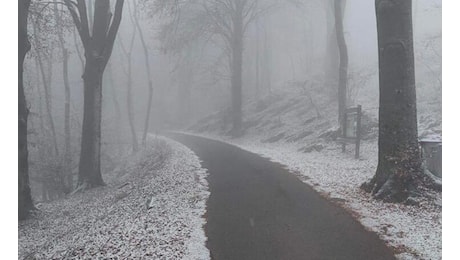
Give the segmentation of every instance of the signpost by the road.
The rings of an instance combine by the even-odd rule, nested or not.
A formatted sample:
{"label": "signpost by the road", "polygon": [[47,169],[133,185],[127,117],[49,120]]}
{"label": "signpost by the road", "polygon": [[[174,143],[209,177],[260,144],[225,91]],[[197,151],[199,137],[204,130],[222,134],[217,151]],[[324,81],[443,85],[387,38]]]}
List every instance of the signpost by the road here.
{"label": "signpost by the road", "polygon": [[356,106],[358,107],[349,108],[345,111],[342,122],[342,135],[339,141],[342,142],[342,152],[346,152],[346,143],[355,143],[355,158],[358,159],[359,157],[360,144],[361,134],[361,120],[362,112],[361,105]]}

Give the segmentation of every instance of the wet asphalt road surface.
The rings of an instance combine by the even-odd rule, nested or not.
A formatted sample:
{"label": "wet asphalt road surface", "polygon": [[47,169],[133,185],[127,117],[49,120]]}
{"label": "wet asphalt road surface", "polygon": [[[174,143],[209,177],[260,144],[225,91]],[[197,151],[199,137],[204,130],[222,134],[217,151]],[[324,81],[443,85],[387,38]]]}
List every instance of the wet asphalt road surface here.
{"label": "wet asphalt road surface", "polygon": [[197,154],[202,161],[202,166],[209,170],[208,182],[211,193],[207,205],[205,232],[208,238],[207,246],[210,250],[212,259],[220,260],[297,259],[328,260],[366,260],[395,259],[392,252],[378,237],[375,233],[368,231],[347,212],[322,197],[311,188],[281,166],[257,155],[218,141],[199,137],[180,134],[170,134],[169,136],[187,146]]}

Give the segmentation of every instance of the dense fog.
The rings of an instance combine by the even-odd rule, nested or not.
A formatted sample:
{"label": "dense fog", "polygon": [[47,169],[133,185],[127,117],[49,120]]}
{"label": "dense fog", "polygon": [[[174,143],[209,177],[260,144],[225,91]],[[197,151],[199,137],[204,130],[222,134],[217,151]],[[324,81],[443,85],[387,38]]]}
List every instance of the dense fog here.
{"label": "dense fog", "polygon": [[[196,157],[189,151],[168,139],[180,132],[216,138],[284,164],[303,182],[314,187],[323,195],[361,214],[392,214],[388,208],[367,204],[356,189],[360,187],[379,200],[410,204],[424,204],[412,198],[415,188],[408,184],[402,189],[393,178],[418,176],[437,192],[441,190],[441,158],[434,167],[426,160],[423,142],[442,144],[442,0],[413,0],[392,5],[387,1],[337,0],[20,0],[19,21],[20,86],[19,137],[19,185],[26,199],[19,201],[20,219],[22,203],[31,208],[50,207],[49,212],[68,199],[74,204],[79,192],[106,185],[116,193],[114,204],[129,195],[125,189],[135,181],[125,181],[126,172],[147,172],[181,174],[176,186],[194,191],[203,209],[208,196],[204,170],[187,179],[187,174],[209,164],[198,152]],[[435,220],[440,214],[440,193],[435,193],[425,213]],[[352,127],[357,146],[346,144],[349,110],[357,115]],[[426,260],[440,256],[438,242],[435,238],[428,253],[414,246]],[[416,228],[425,227],[440,236],[440,222],[432,225],[417,221]],[[166,177],[153,185],[170,196],[168,183],[163,183]],[[178,172],[171,173],[165,158],[174,158]],[[145,203],[148,209],[156,207],[154,196]],[[370,225],[365,227],[378,232],[383,228]],[[401,224],[415,220],[401,217]],[[49,257],[54,252],[45,252],[41,257]],[[384,211],[361,210],[374,207]],[[169,203],[178,203],[172,194]],[[255,225],[252,216],[248,223]]]}
{"label": "dense fog", "polygon": [[[153,92],[152,108],[148,128],[150,132],[183,128],[210,114],[230,109],[230,75],[228,51],[219,33],[200,32],[192,23],[197,8],[192,1],[172,8],[173,3],[150,1],[127,1],[123,10],[123,17],[110,59],[103,78],[102,138],[105,150],[116,143],[131,143],[127,109],[129,66],[131,61],[133,127],[141,139],[145,122],[149,81],[146,69],[144,52],[139,32],[132,17],[137,19],[147,48]],[[317,96],[327,95],[333,99],[337,77],[338,54],[334,32],[333,6],[330,1],[267,1],[260,1],[259,7],[262,11],[249,25],[244,36],[243,67],[243,104],[277,91],[298,91],[299,85],[305,82],[314,89],[321,91]],[[62,55],[59,50],[52,4],[32,1],[32,12],[29,21],[32,49],[26,58],[24,75],[27,97],[32,115],[30,124],[41,141],[51,142],[49,119],[46,114],[51,113],[59,149],[64,149],[64,109],[65,101],[62,72]],[[348,71],[349,105],[360,104],[370,109],[368,113],[377,113],[378,101],[378,60],[375,6],[373,1],[358,1],[348,0],[343,11],[344,34],[349,56]],[[437,103],[436,111],[441,112],[441,0],[418,0],[413,2],[413,18],[417,98],[422,110],[425,103]],[[69,52],[70,111],[73,153],[77,154],[81,132],[83,104],[83,47],[69,15],[63,6],[58,5],[64,21],[58,25],[64,28],[65,47]],[[37,52],[39,50],[44,75],[40,74]],[[172,11],[161,9],[178,8]],[[48,78],[43,85],[43,76]],[[47,101],[50,109],[47,113]],[[40,131],[39,124],[44,124]]]}
{"label": "dense fog", "polygon": [[[138,11],[142,30],[148,47],[152,79],[155,91],[151,130],[187,124],[219,109],[225,109],[230,78],[219,35],[208,41],[197,39],[196,43],[192,42],[186,43],[191,52],[179,51],[163,52],[170,46],[163,46],[159,34],[163,22],[161,17],[155,17],[152,1],[142,1]],[[245,36],[243,78],[244,99],[252,99],[255,95],[255,61],[257,37],[259,38],[260,61],[267,71],[260,71],[260,79],[263,91],[267,91],[268,85],[273,89],[283,89],[288,82],[310,79],[325,80],[324,70],[326,59],[327,34],[331,32],[332,9],[326,1],[299,1],[295,3],[281,1],[258,19],[259,33],[256,32],[256,22],[250,25]],[[344,13],[344,27],[349,56],[349,69],[351,75],[365,76],[370,75],[369,80],[360,86],[363,95],[368,93],[378,100],[377,53],[377,42],[374,1],[348,1]],[[420,99],[440,99],[440,91],[431,93],[429,89],[440,88],[439,76],[432,73],[440,71],[441,61],[440,55],[441,51],[441,1],[433,0],[419,0],[413,2],[414,34],[416,61],[417,85]],[[127,48],[134,30],[127,5],[133,5],[129,0],[124,8],[122,22],[109,65],[104,74],[104,119],[110,123],[116,112],[112,97],[115,91],[122,110],[121,117],[126,121],[126,60],[122,53],[119,42],[123,41]],[[137,129],[141,130],[145,112],[147,87],[144,54],[137,32],[132,51],[134,112]],[[77,122],[81,120],[82,100],[82,67],[77,55],[70,23],[66,37],[67,47],[71,53],[69,67],[72,98],[72,113]],[[56,119],[57,129],[62,129],[63,98],[60,56],[55,49],[50,87],[53,115]],[[26,82],[31,90],[41,83],[32,55],[33,49],[26,62]],[[39,44],[52,51],[54,36],[43,38]],[[30,95],[33,112],[38,112],[38,95]],[[191,100],[185,102],[181,99],[180,91],[187,93],[185,98]],[[184,108],[184,102],[191,107]],[[264,48],[270,48],[264,54]],[[40,1],[36,2],[38,9]],[[107,126],[107,132],[112,127]],[[77,38],[77,44],[81,44]]]}

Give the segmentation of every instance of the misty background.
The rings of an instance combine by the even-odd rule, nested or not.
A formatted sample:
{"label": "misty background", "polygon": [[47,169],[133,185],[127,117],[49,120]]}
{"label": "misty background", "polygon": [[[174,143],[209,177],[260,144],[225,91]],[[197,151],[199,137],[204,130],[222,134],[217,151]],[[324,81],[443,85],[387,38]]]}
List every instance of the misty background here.
{"label": "misty background", "polygon": [[[157,133],[164,130],[183,129],[212,114],[226,115],[230,108],[230,72],[224,45],[218,35],[192,38],[186,33],[184,39],[171,39],[167,32],[169,19],[156,11],[152,1],[126,1],[122,20],[113,51],[104,74],[103,86],[102,131],[102,157],[110,161],[110,153],[116,150],[120,153],[126,152],[132,141],[127,105],[128,95],[129,59],[127,55],[131,48],[131,76],[132,124],[140,144],[145,121],[149,87],[145,63],[145,56],[140,36],[131,17],[136,14],[147,47],[153,91],[152,107],[148,127],[149,132]],[[329,1],[274,1],[274,6],[250,24],[244,38],[243,67],[243,106],[264,97],[281,93],[301,93],[307,89],[317,106],[326,110],[335,110],[338,65],[333,63],[338,57],[335,39],[332,8]],[[63,151],[64,143],[64,120],[65,96],[61,62],[62,56],[58,50],[58,40],[53,28],[52,11],[37,12],[43,5],[38,1],[32,6],[37,14],[31,13],[29,27],[32,49],[26,57],[24,78],[27,100],[30,106],[31,115],[30,120],[31,160],[37,162],[31,165],[32,190],[37,195],[40,172],[50,168],[40,158],[52,154],[52,139],[56,140],[58,153]],[[344,33],[349,55],[348,76],[348,89],[349,106],[361,104],[365,112],[376,117],[378,112],[378,60],[376,22],[374,1],[347,0],[345,5],[344,16]],[[414,0],[413,6],[414,47],[418,111],[431,110],[441,118],[442,60],[441,0]],[[83,48],[68,14],[63,21],[65,25],[65,40],[69,54],[69,66],[72,163],[72,171],[77,173],[80,144],[83,105],[82,56]],[[187,32],[187,18],[184,14],[176,30]],[[37,59],[38,51],[43,63],[41,69]],[[46,150],[40,149],[40,143],[45,144]]]}

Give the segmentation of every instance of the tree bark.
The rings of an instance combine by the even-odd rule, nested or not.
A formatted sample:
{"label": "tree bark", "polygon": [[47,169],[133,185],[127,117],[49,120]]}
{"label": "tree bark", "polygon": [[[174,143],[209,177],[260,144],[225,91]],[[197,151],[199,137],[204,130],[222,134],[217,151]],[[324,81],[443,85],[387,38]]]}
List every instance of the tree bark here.
{"label": "tree bark", "polygon": [[[105,43],[105,39],[110,17],[110,1],[96,0],[95,5],[93,32],[90,42],[84,43],[85,47],[85,58],[86,56],[85,70],[83,75],[84,87],[84,108],[82,130],[82,136],[79,167],[79,173],[78,186],[85,189],[99,186],[104,184],[102,177],[100,168],[101,138],[102,90],[102,80],[105,67],[105,59],[101,58]],[[87,27],[87,20],[85,22]]]}
{"label": "tree bark", "polygon": [[84,87],[84,108],[82,129],[81,150],[79,165],[79,176],[77,190],[90,188],[104,184],[102,178],[100,166],[101,134],[102,90],[102,80],[104,71],[112,52],[115,39],[121,22],[124,0],[117,0],[115,6],[115,12],[113,18],[110,9],[110,0],[95,0],[94,5],[94,22],[92,26],[92,34],[90,34],[90,28],[86,4],[85,0],[77,0],[75,4],[72,0],[64,0],[79,33],[85,52],[85,67],[83,75]]}
{"label": "tree bark", "polygon": [[27,106],[23,83],[23,65],[25,57],[30,48],[30,43],[28,39],[27,28],[28,13],[31,0],[19,0],[18,3],[18,219],[22,220],[28,217],[31,211],[34,207],[31,195],[29,180],[28,148],[27,133],[27,126],[29,110]]}
{"label": "tree bark", "polygon": [[347,81],[348,59],[348,53],[347,46],[345,40],[343,26],[343,20],[344,6],[345,2],[342,0],[335,0],[334,4],[335,22],[335,30],[336,34],[337,44],[339,55],[339,63],[338,100],[338,120],[339,126],[342,121],[347,105]]}
{"label": "tree bark", "polygon": [[100,167],[101,130],[102,88],[102,72],[100,63],[99,63],[92,58],[87,57],[86,62],[83,80],[84,80],[84,108],[82,129],[81,150],[79,166],[79,172],[78,187],[89,188],[99,186],[104,184],[102,178]]}
{"label": "tree bark", "polygon": [[421,160],[418,143],[416,100],[412,22],[412,5],[410,0],[401,0],[397,1],[387,0],[375,0],[376,9],[379,55],[379,88],[380,92],[379,125],[379,159],[376,174],[369,183],[365,183],[362,187],[373,194],[375,198],[393,202],[404,202],[416,189],[419,184],[421,169]]}

